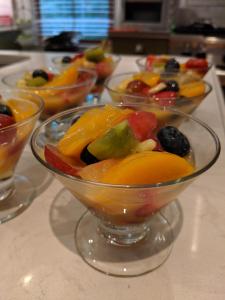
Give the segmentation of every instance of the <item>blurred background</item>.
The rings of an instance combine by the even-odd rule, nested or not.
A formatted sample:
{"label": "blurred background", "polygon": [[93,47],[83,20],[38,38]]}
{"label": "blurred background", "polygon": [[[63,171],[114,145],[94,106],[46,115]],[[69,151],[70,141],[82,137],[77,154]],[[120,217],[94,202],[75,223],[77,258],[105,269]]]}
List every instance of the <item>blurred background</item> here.
{"label": "blurred background", "polygon": [[194,55],[201,57],[209,57],[220,71],[220,78],[223,85],[225,85],[222,72],[225,68],[225,0],[0,0],[0,33],[1,37],[0,49],[11,49],[31,51],[79,51],[101,42],[112,52],[120,54],[135,54],[164,53],[180,54],[189,56]]}

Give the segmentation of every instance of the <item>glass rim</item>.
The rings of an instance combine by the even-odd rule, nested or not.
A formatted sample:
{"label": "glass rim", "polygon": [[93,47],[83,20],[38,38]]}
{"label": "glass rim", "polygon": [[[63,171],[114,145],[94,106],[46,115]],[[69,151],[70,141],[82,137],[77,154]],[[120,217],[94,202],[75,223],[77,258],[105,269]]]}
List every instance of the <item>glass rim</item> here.
{"label": "glass rim", "polygon": [[[113,75],[106,79],[104,83],[104,88],[106,88],[107,89],[109,93],[111,93],[115,94],[119,96],[122,96],[130,98],[134,98],[141,101],[142,99],[142,101],[148,99],[155,100],[159,99],[156,97],[146,96],[134,95],[118,91],[114,89],[109,87],[109,82],[113,79],[117,78],[121,76],[129,76],[141,73],[139,72],[133,71],[135,72],[118,73],[120,74]],[[202,95],[191,97],[187,97],[179,96],[172,98],[164,98],[161,100],[171,100],[176,101],[180,99],[194,99],[198,97],[202,96],[206,97],[212,90],[212,85],[208,82],[202,79],[200,79],[196,81],[200,81],[204,83],[207,88],[207,90]],[[175,73],[167,72],[166,74],[177,74]]]}
{"label": "glass rim", "polygon": [[[62,59],[65,56],[71,56],[69,57],[73,56],[70,54],[66,54],[63,56],[62,54],[61,56],[59,55],[55,56],[51,59],[52,63],[56,64],[60,64],[65,65],[65,66],[71,64],[69,63],[63,63],[60,61],[57,62],[56,60],[58,59]],[[115,60],[114,61],[115,63],[119,63],[119,62],[121,59],[121,55],[109,53],[105,53],[106,57],[112,56]],[[83,52],[75,52],[75,54],[79,54]]]}
{"label": "glass rim", "polygon": [[[179,57],[186,58],[188,58],[182,63],[186,63],[186,60],[193,59],[199,59],[193,56],[188,57],[176,55],[169,55],[163,54],[161,55],[154,55],[157,57],[164,57],[168,56],[170,58],[174,58],[179,60]],[[139,67],[144,68],[145,68],[146,64],[146,62],[147,56],[142,56],[138,58],[135,61],[135,62]],[[207,69],[207,72],[211,69],[212,65],[213,64],[206,59],[207,63],[208,63],[208,67],[206,68],[199,68],[198,70],[203,70]],[[190,70],[196,70],[195,68],[189,68],[191,69],[187,69]]]}
{"label": "glass rim", "polygon": [[87,86],[90,84],[94,84],[96,82],[97,78],[97,74],[93,69],[83,68],[78,68],[78,71],[83,72],[89,73],[93,77],[89,79],[79,83],[75,83],[70,85],[66,85],[54,87],[30,87],[16,87],[15,84],[12,84],[7,81],[11,76],[15,75],[24,74],[24,72],[23,70],[9,74],[6,75],[1,79],[3,84],[4,84],[11,88],[16,88],[25,91],[57,91],[74,88],[80,87]]}
{"label": "glass rim", "polygon": [[[215,144],[215,153],[213,157],[205,166],[200,169],[195,171],[189,175],[178,178],[179,179],[153,184],[134,184],[130,185],[124,184],[113,184],[97,182],[81,179],[77,177],[66,174],[59,170],[53,167],[49,164],[36,152],[35,147],[35,143],[38,135],[41,128],[43,128],[48,124],[60,117],[68,115],[72,113],[82,111],[80,110],[102,107],[106,104],[99,104],[97,105],[83,106],[81,107],[73,108],[55,115],[43,122],[40,126],[35,129],[30,141],[31,149],[33,153],[37,160],[49,170],[53,173],[67,178],[75,181],[79,183],[92,185],[100,187],[114,188],[121,189],[134,189],[157,188],[171,186],[175,184],[180,184],[193,179],[206,171],[215,163],[219,156],[221,149],[220,141],[217,135],[214,130],[210,128],[207,124],[198,119],[173,108],[166,108],[168,110],[184,117],[190,119],[207,130],[213,139]],[[128,105],[122,104],[117,105],[110,103],[110,105],[122,107]],[[129,106],[135,106],[139,106],[136,104],[129,104]],[[144,104],[147,106],[151,106],[151,104]],[[165,108],[161,108],[164,110]]]}
{"label": "glass rim", "polygon": [[[21,127],[25,124],[28,123],[38,115],[44,110],[44,103],[43,99],[39,96],[33,93],[29,92],[16,88],[12,89],[4,90],[4,93],[19,92],[20,92],[31,95],[34,99],[38,100],[39,104],[37,111],[27,118],[23,120],[19,121],[16,122],[8,126],[1,128],[0,127],[0,132],[6,131],[10,129],[15,128]],[[22,95],[20,96],[15,95],[17,96],[11,98],[18,100],[24,100],[32,102],[32,100],[28,99],[24,99]],[[1,96],[1,92],[0,90],[0,94]],[[6,103],[7,105],[7,102]]]}

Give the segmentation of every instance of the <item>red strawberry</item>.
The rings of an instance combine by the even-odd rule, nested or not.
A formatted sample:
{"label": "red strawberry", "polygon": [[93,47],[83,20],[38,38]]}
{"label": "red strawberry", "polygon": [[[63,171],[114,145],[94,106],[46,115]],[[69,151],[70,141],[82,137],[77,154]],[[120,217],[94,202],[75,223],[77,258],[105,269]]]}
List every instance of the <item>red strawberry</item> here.
{"label": "red strawberry", "polygon": [[57,148],[53,145],[47,144],[45,147],[44,152],[45,158],[48,163],[54,168],[66,174],[74,176],[77,176],[78,171],[85,165],[81,163],[81,162],[71,158],[65,156],[59,152]]}
{"label": "red strawberry", "polygon": [[186,63],[185,65],[187,69],[192,69],[207,70],[208,66],[208,64],[207,60],[203,59],[198,59],[192,58],[194,59],[189,59]]}
{"label": "red strawberry", "polygon": [[112,74],[113,70],[112,64],[109,62],[107,61],[103,61],[96,64],[96,71],[99,79],[104,79],[108,77]]}
{"label": "red strawberry", "polygon": [[171,106],[175,105],[177,96],[177,93],[173,91],[164,91],[157,93],[153,95],[153,99],[161,106]]}
{"label": "red strawberry", "polygon": [[[16,134],[16,128],[15,126],[7,128],[9,126],[15,123],[15,121],[13,117],[8,115],[2,114],[0,114],[0,144],[9,143],[10,143],[15,136]],[[4,128],[6,129],[3,129]]]}
{"label": "red strawberry", "polygon": [[129,125],[131,128],[133,132],[135,137],[140,141],[143,141],[147,139],[151,136],[153,131],[157,126],[157,119],[154,113],[149,112],[145,111],[138,111],[129,115],[128,118]]}

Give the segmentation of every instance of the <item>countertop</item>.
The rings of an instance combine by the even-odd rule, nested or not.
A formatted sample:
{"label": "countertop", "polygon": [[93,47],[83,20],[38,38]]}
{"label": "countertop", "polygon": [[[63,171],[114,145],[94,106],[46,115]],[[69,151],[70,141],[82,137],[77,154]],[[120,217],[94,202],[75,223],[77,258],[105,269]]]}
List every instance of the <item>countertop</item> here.
{"label": "countertop", "polygon": [[[225,138],[224,132],[225,109],[222,93],[213,67],[204,78],[213,85],[213,90],[197,109],[195,115],[214,129],[220,138],[222,149],[220,157],[214,166],[207,172],[201,176],[180,195],[179,202],[174,203],[168,208],[177,210],[176,218],[179,218],[181,225],[171,255],[163,265],[154,271],[145,275],[133,278],[119,278],[107,276],[94,270],[85,263],[76,252],[74,241],[74,230],[78,219],[84,209],[71,195],[69,202],[60,196],[63,189],[62,185],[57,181],[33,158],[29,146],[26,147],[16,172],[28,175],[36,187],[37,195],[30,207],[20,215],[8,222],[0,225],[0,237],[1,247],[0,264],[1,268],[0,277],[0,300],[101,300],[128,300],[146,299],[167,300],[225,300],[225,203],[224,199],[225,191]],[[22,68],[40,66],[50,61],[53,54],[30,53],[31,60],[0,69],[0,76]],[[125,56],[121,61],[115,72],[137,70],[135,64],[134,57]],[[103,101],[109,99],[105,92]]]}

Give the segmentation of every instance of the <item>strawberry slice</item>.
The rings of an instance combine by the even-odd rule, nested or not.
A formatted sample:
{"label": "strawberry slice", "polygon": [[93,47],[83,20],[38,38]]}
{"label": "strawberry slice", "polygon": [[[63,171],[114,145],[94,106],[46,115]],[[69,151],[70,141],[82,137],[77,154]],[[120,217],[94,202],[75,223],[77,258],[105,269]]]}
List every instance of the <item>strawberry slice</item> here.
{"label": "strawberry slice", "polygon": [[[14,126],[11,128],[6,128],[6,127],[16,123],[13,117],[8,115],[2,114],[0,114],[0,144],[10,143],[12,141],[16,134],[16,127]],[[5,128],[5,130],[2,129]]]}
{"label": "strawberry slice", "polygon": [[156,56],[154,55],[148,55],[146,59],[146,68],[147,70],[151,70],[153,65],[154,60],[155,62]]}
{"label": "strawberry slice", "polygon": [[145,111],[138,111],[133,113],[128,116],[128,122],[134,134],[135,138],[139,140],[139,141],[143,141],[149,138],[151,135],[153,131],[157,126],[157,119],[154,113]]}
{"label": "strawberry slice", "polygon": [[49,72],[47,73],[48,77],[48,81],[51,81],[54,77],[55,76],[54,73]]}
{"label": "strawberry slice", "polygon": [[0,114],[0,129],[5,127],[8,126],[9,126],[15,123],[15,121],[13,117],[5,114]]}
{"label": "strawberry slice", "polygon": [[171,106],[175,105],[177,96],[177,93],[173,91],[164,91],[157,93],[153,95],[153,99],[161,106]]}
{"label": "strawberry slice", "polygon": [[99,79],[104,79],[111,75],[111,74],[113,71],[113,67],[111,63],[107,61],[103,61],[96,64],[96,71]]}
{"label": "strawberry slice", "polygon": [[185,65],[187,69],[194,69],[203,70],[207,70],[208,66],[208,64],[207,60],[203,59],[189,59],[186,63]]}
{"label": "strawberry slice", "polygon": [[65,156],[61,153],[59,151],[54,145],[47,144],[45,147],[44,151],[44,155],[46,160],[53,168],[57,169],[66,174],[74,176],[77,176],[79,170],[80,171],[85,165],[81,162],[79,161]]}

